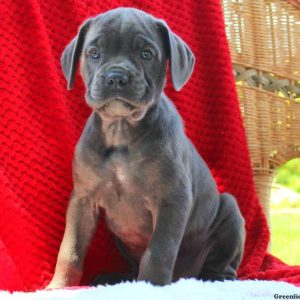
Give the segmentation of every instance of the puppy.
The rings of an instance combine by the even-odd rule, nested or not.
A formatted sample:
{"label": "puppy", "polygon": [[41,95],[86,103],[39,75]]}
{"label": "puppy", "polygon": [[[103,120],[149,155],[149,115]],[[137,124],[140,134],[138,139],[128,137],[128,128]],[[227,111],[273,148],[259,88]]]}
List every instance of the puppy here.
{"label": "puppy", "polygon": [[204,280],[215,280],[234,279],[243,254],[245,234],[244,222],[234,197],[226,193],[220,195],[208,167],[185,134],[182,120],[176,108],[163,92],[166,79],[166,68],[169,61],[173,86],[178,92],[190,78],[194,65],[194,55],[186,43],[169,29],[165,22],[139,10],[130,8],[119,8],[87,20],[81,27],[77,35],[65,49],[62,55],[62,68],[68,83],[68,89],[72,88],[79,59],[81,59],[81,73],[86,86],[86,102],[92,111],[75,150],[73,166],[74,189],[71,196],[67,212],[65,233],[60,248],[54,276],[48,288],[57,288],[78,285],[81,279],[84,259],[100,218],[105,218],[108,227],[115,237],[122,252],[135,266],[137,280],[144,280],[156,285],[165,285],[182,278],[200,278]]}

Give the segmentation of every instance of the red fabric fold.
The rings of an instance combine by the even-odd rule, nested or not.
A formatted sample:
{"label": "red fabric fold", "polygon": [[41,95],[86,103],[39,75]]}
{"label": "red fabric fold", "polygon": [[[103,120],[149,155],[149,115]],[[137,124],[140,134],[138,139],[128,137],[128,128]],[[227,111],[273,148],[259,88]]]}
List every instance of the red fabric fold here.
{"label": "red fabric fold", "polygon": [[[84,101],[84,87],[78,75],[74,90],[68,93],[60,66],[60,56],[64,48],[77,32],[79,26],[86,18],[119,6],[131,6],[142,9],[167,21],[171,28],[190,45],[196,56],[196,67],[192,78],[180,93],[175,92],[169,82],[165,90],[177,106],[186,124],[186,131],[211,169],[221,191],[228,191],[235,195],[246,221],[247,239],[244,259],[239,272],[241,279],[252,278],[280,280],[300,284],[300,267],[289,267],[267,253],[269,234],[265,217],[255,193],[247,145],[236,93],[220,3],[216,0],[201,1],[189,0],[178,2],[157,1],[112,0],[108,2],[85,0],[46,1],[36,0],[1,0],[0,5],[1,19],[0,36],[0,198],[0,289],[17,290],[32,290],[44,287],[49,281],[53,273],[59,245],[63,234],[65,213],[72,186],[71,165],[74,147],[90,112]],[[125,271],[128,267],[115,248],[111,237],[102,222],[91,247],[85,264],[83,284],[87,283],[101,272]]]}

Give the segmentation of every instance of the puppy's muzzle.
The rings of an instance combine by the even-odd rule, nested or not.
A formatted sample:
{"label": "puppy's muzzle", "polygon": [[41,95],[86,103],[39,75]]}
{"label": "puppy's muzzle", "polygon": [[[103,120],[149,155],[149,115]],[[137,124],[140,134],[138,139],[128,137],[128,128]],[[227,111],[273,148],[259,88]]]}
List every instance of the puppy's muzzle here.
{"label": "puppy's muzzle", "polygon": [[94,81],[91,88],[91,96],[98,101],[93,103],[93,108],[100,114],[103,119],[114,119],[127,118],[130,120],[137,121],[144,117],[150,103],[143,103],[141,100],[145,92],[146,86],[143,77],[131,68],[117,65],[113,65],[99,72]]}
{"label": "puppy's muzzle", "polygon": [[130,77],[128,73],[127,75],[127,72],[120,69],[113,69],[111,70],[110,70],[104,74],[104,82],[107,87],[112,90],[119,90],[123,89],[129,85],[130,83]]}
{"label": "puppy's muzzle", "polygon": [[131,101],[135,101],[137,105],[142,104],[138,102],[143,96],[145,92],[146,88],[146,83],[144,78],[142,74],[133,69],[128,67],[118,66],[115,65],[108,68],[102,68],[96,75],[91,85],[91,94],[94,99],[100,99],[105,101],[110,98],[125,98]]}

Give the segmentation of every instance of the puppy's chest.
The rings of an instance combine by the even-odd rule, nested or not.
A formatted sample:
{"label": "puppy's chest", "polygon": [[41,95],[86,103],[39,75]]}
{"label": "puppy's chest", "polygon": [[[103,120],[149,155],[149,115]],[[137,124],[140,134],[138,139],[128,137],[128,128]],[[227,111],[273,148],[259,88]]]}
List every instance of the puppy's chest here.
{"label": "puppy's chest", "polygon": [[107,216],[112,219],[116,217],[122,222],[122,218],[133,217],[138,218],[143,215],[146,211],[150,209],[149,205],[149,201],[152,196],[149,190],[150,184],[147,180],[147,172],[144,167],[143,159],[137,155],[132,155],[122,151],[115,151],[104,160],[101,166],[101,187],[99,191],[100,195],[100,205],[105,211]]}
{"label": "puppy's chest", "polygon": [[143,155],[143,152],[131,152],[122,150],[120,151],[113,151],[103,159],[99,167],[101,179],[100,189],[98,190],[101,201],[100,205],[105,209],[110,210],[115,210],[122,208],[128,207],[133,210],[145,209],[152,209],[153,206],[157,206],[157,201],[163,198],[165,192],[167,194],[167,186],[170,178],[166,181],[164,169],[164,162],[156,157],[155,155]]}
{"label": "puppy's chest", "polygon": [[141,175],[139,164],[135,164],[129,160],[127,156],[125,156],[118,154],[113,154],[103,163],[102,167],[102,184],[103,188],[102,192],[105,196],[102,201],[104,206],[110,206],[114,202],[122,203],[123,201],[127,202],[136,197],[142,195],[142,188],[144,185],[144,181]]}
{"label": "puppy's chest", "polygon": [[129,156],[116,154],[109,158],[103,165],[103,170],[102,187],[100,191],[100,205],[103,209],[105,213],[105,217],[108,228],[116,235],[134,252],[138,252],[145,247],[152,233],[153,228],[152,217],[152,207],[153,201],[152,196],[149,191],[145,174],[139,162],[130,160]]}

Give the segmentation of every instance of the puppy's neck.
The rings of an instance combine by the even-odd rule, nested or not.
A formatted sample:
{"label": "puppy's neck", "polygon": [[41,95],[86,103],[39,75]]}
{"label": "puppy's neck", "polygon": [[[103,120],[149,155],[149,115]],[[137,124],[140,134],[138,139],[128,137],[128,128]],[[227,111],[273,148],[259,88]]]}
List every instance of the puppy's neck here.
{"label": "puppy's neck", "polygon": [[121,119],[113,120],[107,120],[101,119],[101,129],[103,136],[105,145],[110,148],[111,147],[128,146],[132,141],[134,133],[132,126],[136,126],[136,124],[131,124],[125,119],[127,118],[119,118]]}
{"label": "puppy's neck", "polygon": [[153,118],[155,118],[157,104],[154,104],[148,111],[142,120],[136,121],[129,120],[128,118],[109,119],[104,119],[97,115],[98,118],[100,118],[101,133],[102,137],[104,143],[107,148],[118,147],[130,147],[139,142],[143,137],[150,130],[149,121],[153,122]]}

